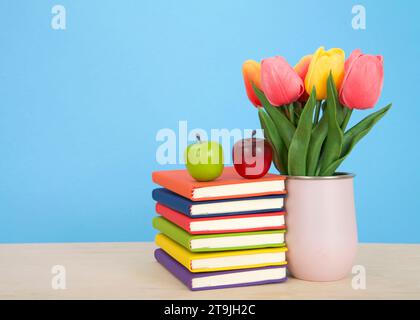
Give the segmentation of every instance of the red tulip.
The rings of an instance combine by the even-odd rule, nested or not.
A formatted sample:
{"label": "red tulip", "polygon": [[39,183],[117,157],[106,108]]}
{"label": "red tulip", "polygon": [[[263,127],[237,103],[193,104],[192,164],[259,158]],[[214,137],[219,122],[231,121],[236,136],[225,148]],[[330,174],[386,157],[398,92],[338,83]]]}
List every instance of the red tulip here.
{"label": "red tulip", "polygon": [[287,105],[297,100],[301,96],[304,91],[304,85],[302,80],[297,73],[287,62],[283,57],[279,56],[265,59],[261,62],[261,81],[263,90],[270,103],[275,106]]}
{"label": "red tulip", "polygon": [[345,63],[345,73],[339,94],[340,102],[344,105],[351,109],[366,109],[374,107],[374,106],[379,98],[382,88],[384,75],[383,64],[383,58],[384,57],[364,54],[359,50],[354,50]]}

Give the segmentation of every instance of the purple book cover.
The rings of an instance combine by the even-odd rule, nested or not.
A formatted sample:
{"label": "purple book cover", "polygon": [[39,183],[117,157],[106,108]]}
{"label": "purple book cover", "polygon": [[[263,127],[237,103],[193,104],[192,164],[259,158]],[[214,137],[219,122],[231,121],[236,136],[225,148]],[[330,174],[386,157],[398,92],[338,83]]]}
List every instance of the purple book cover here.
{"label": "purple book cover", "polygon": [[208,272],[200,273],[192,273],[179,263],[171,257],[161,249],[155,249],[154,255],[157,261],[162,265],[177,278],[187,286],[191,290],[201,290],[218,289],[225,288],[246,286],[266,284],[273,283],[277,283],[284,282],[288,277],[255,282],[248,282],[236,284],[206,287],[196,288],[192,288],[192,282],[194,278],[206,277],[232,273],[244,272],[252,270],[258,270],[278,268],[286,268],[286,266],[273,266],[250,269],[235,270],[227,271]]}

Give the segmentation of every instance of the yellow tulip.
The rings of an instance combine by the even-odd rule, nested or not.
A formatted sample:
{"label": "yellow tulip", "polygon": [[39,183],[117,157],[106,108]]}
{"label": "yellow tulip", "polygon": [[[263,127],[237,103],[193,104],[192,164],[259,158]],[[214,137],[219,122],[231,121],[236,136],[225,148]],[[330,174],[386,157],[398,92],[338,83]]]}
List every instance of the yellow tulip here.
{"label": "yellow tulip", "polygon": [[324,47],[319,47],[313,55],[305,79],[305,88],[307,93],[310,94],[315,85],[317,101],[327,98],[327,80],[330,73],[331,72],[337,88],[339,91],[344,75],[344,70],[345,54],[343,50],[338,48],[333,48],[327,51],[325,51]]}

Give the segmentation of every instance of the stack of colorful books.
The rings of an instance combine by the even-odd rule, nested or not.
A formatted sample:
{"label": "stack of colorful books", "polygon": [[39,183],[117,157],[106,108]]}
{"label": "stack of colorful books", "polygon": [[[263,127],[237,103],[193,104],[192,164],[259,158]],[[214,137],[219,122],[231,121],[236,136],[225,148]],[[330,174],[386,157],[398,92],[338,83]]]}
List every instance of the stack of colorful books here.
{"label": "stack of colorful books", "polygon": [[184,170],[159,171],[152,174],[153,181],[163,187],[153,190],[153,198],[156,202],[156,212],[160,215],[154,218],[153,225],[160,233],[156,237],[155,241],[160,248],[155,251],[156,260],[192,290],[200,290],[281,282],[286,281],[286,259],[284,205],[285,190],[284,177],[272,174],[268,174],[262,178],[251,180],[240,177],[232,167],[227,167],[219,179],[209,182],[197,182]]}

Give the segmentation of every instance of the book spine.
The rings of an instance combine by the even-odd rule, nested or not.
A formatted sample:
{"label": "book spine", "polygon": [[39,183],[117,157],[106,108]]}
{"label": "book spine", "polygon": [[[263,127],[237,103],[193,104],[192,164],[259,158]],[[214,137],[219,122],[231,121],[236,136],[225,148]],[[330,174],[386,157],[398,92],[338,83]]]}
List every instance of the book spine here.
{"label": "book spine", "polygon": [[174,183],[174,180],[168,178],[164,175],[159,172],[153,172],[152,175],[152,181],[157,184],[171,191],[191,200],[192,200],[192,189],[188,186],[181,184]]}
{"label": "book spine", "polygon": [[156,212],[171,222],[182,228],[188,232],[191,233],[191,227],[190,218],[184,214],[183,214],[179,212],[175,212],[159,203],[156,203],[155,210]]}
{"label": "book spine", "polygon": [[153,199],[158,202],[176,211],[185,215],[190,216],[191,208],[190,202],[186,199],[181,197],[177,197],[173,194],[166,192],[162,189],[155,189],[152,194]]}
{"label": "book spine", "polygon": [[155,218],[153,221],[156,226],[155,228],[157,229],[170,238],[181,245],[190,250],[191,250],[190,241],[191,236],[184,230],[173,224],[167,220],[163,218]]}
{"label": "book spine", "polygon": [[191,271],[192,262],[190,258],[187,254],[186,255],[187,251],[185,248],[182,250],[183,247],[176,247],[181,245],[178,245],[180,244],[174,245],[174,240],[171,240],[167,237],[162,234],[158,234],[155,239],[155,243],[160,247],[169,255],[174,259],[187,268]]}
{"label": "book spine", "polygon": [[171,258],[161,249],[156,249],[154,253],[155,259],[173,275],[191,290],[192,290],[192,274],[183,266],[176,261]]}

